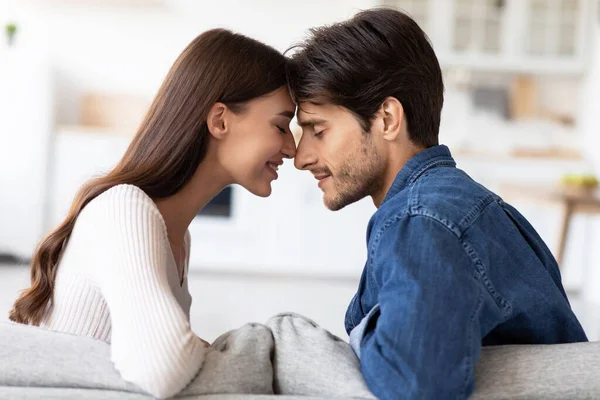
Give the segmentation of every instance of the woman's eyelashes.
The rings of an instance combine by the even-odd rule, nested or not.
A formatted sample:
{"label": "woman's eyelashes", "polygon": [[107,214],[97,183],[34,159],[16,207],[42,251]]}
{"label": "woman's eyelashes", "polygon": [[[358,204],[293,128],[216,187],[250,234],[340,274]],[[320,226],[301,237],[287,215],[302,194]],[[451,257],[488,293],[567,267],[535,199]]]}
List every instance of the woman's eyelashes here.
{"label": "woman's eyelashes", "polygon": [[286,129],[278,125],[276,125],[276,127],[279,131],[282,134],[286,134],[288,133]]}
{"label": "woman's eyelashes", "polygon": [[315,138],[319,138],[322,137],[324,130],[322,130],[318,132],[315,131],[313,135]]}

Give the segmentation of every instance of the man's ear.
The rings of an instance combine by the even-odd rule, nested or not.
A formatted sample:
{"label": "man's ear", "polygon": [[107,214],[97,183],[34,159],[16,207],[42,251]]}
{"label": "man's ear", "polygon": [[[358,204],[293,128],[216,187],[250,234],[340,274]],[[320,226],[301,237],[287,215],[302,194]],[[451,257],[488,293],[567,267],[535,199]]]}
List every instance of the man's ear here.
{"label": "man's ear", "polygon": [[224,104],[220,102],[216,102],[211,108],[208,114],[207,123],[208,129],[212,136],[218,139],[223,139],[227,133],[228,127],[228,121],[226,120],[226,116],[229,111],[228,107]]}
{"label": "man's ear", "polygon": [[380,112],[382,116],[383,124],[382,136],[386,141],[395,141],[405,128],[405,122],[403,106],[396,97],[389,97],[385,99],[380,108]]}

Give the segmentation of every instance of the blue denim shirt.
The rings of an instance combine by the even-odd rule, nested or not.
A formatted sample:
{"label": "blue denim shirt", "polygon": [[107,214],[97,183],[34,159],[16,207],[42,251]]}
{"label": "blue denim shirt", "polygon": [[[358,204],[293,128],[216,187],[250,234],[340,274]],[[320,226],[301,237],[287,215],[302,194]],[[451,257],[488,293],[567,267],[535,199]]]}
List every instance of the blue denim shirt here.
{"label": "blue denim shirt", "polygon": [[367,236],[368,257],[357,292],[348,307],[345,323],[353,347],[360,358],[361,368],[370,390],[380,399],[465,399],[474,391],[474,371],[482,345],[519,344],[546,344],[587,341],[586,335],[571,309],[562,285],[558,266],[546,245],[525,218],[499,197],[474,181],[456,165],[447,147],[435,146],[415,155],[400,171],[381,205],[369,222]]}

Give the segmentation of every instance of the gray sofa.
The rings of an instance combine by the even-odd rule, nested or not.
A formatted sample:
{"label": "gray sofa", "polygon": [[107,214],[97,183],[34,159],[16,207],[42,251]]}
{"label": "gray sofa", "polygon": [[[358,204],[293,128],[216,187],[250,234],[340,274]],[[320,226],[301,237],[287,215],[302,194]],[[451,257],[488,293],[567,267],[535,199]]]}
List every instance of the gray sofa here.
{"label": "gray sofa", "polygon": [[[344,349],[348,346],[307,319],[301,327],[298,323],[285,333],[295,337],[282,339],[282,331],[272,323],[266,325],[275,333],[267,336],[275,338],[275,352],[262,342],[266,336],[255,335],[258,324],[252,324],[238,331],[247,333],[236,338],[228,334],[219,339],[211,346],[212,356],[210,363],[202,368],[208,371],[199,375],[177,398],[203,400],[269,400],[274,397],[265,393],[288,393],[276,397],[282,399],[369,398],[362,395],[360,378],[354,375],[358,369],[355,362],[344,350],[342,359],[328,360],[335,363],[337,370],[325,377],[322,370],[309,365],[317,356],[332,353],[332,349]],[[51,332],[39,328],[0,322],[0,399],[123,399],[138,400],[151,398],[133,385],[122,380],[110,361],[108,344],[91,339]],[[484,348],[481,359],[476,368],[476,389],[473,399],[600,399],[600,342],[558,345],[505,346]],[[243,345],[227,345],[228,341],[243,341]],[[256,372],[269,376],[263,382]],[[316,333],[307,329],[320,329]],[[258,365],[265,360],[268,364]]]}

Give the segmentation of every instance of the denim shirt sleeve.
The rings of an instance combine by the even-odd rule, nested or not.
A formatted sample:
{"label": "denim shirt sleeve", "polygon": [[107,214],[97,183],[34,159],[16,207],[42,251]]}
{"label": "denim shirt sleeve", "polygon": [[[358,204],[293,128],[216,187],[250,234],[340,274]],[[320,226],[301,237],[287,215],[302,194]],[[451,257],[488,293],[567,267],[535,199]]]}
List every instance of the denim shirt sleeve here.
{"label": "denim shirt sleeve", "polygon": [[460,238],[439,221],[427,216],[397,217],[386,224],[374,239],[372,251],[373,259],[372,270],[379,284],[379,312],[375,314],[376,320],[368,322],[360,347],[361,370],[371,391],[380,399],[466,399],[474,390],[474,367],[479,357],[481,342],[478,314],[483,302],[483,293],[474,276],[474,268],[462,245]]}

